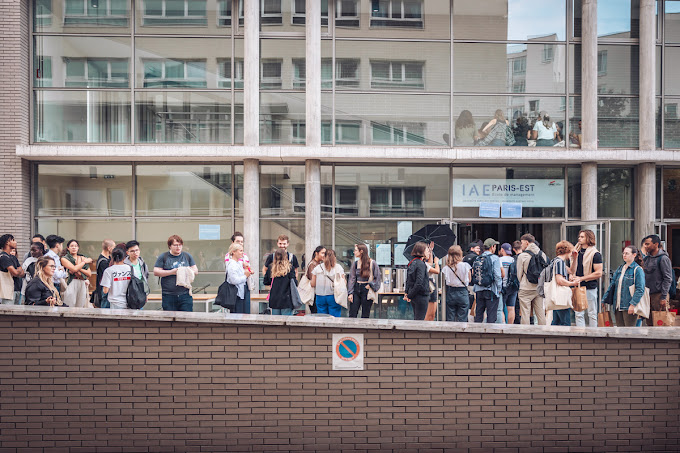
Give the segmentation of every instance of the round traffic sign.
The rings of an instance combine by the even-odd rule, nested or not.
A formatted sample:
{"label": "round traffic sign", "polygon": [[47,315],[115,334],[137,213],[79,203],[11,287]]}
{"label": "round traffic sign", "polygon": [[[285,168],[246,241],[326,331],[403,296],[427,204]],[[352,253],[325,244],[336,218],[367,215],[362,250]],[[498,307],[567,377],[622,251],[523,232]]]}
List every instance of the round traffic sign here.
{"label": "round traffic sign", "polygon": [[345,337],[336,342],[336,353],[338,357],[342,360],[346,361],[350,361],[355,359],[359,356],[360,352],[360,347],[358,342],[354,338],[350,337]]}

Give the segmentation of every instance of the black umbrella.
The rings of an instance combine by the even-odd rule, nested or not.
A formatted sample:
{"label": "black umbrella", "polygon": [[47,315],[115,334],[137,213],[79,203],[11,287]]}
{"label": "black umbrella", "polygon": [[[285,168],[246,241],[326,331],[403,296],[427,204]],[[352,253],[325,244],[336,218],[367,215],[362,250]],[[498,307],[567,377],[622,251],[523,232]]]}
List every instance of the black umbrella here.
{"label": "black umbrella", "polygon": [[442,258],[448,254],[448,250],[455,242],[456,236],[448,225],[429,224],[419,230],[415,233],[409,236],[408,240],[403,253],[408,260],[411,260],[411,253],[414,246],[417,242],[434,243],[433,252],[437,258]]}

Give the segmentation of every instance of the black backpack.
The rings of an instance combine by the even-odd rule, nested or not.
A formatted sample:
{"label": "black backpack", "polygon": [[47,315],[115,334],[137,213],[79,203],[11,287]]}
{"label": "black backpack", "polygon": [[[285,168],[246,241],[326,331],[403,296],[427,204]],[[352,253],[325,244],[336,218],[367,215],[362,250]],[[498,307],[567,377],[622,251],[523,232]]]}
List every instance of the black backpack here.
{"label": "black backpack", "polygon": [[490,255],[483,255],[478,256],[473,263],[472,270],[472,277],[474,284],[483,287],[489,287],[493,282],[493,263]]}
{"label": "black backpack", "polygon": [[526,273],[527,280],[533,284],[538,284],[539,278],[541,273],[549,264],[546,260],[545,256],[541,251],[537,254],[527,250],[525,253],[529,254],[531,256]]}
{"label": "black backpack", "polygon": [[517,275],[517,266],[516,264],[517,258],[513,256],[513,261],[509,265],[508,270],[508,274],[506,279],[506,283],[503,289],[503,293],[507,294],[511,293],[519,289],[519,281]]}
{"label": "black backpack", "polygon": [[129,309],[133,309],[137,310],[142,308],[145,306],[147,298],[147,287],[143,279],[137,278],[134,273],[134,269],[130,265],[130,279],[126,294],[127,305]]}

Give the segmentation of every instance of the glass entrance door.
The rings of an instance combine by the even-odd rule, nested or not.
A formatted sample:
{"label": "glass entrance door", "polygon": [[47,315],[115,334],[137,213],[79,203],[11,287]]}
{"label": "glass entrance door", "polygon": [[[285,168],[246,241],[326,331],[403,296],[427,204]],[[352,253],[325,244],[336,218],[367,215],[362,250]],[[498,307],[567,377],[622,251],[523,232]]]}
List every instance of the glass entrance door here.
{"label": "glass entrance door", "polygon": [[602,288],[607,288],[611,277],[610,259],[611,227],[610,221],[595,221],[593,222],[564,222],[561,226],[561,237],[576,245],[578,241],[579,231],[587,229],[592,230],[595,234],[598,249],[603,257],[603,277],[599,280],[600,294],[603,292]]}

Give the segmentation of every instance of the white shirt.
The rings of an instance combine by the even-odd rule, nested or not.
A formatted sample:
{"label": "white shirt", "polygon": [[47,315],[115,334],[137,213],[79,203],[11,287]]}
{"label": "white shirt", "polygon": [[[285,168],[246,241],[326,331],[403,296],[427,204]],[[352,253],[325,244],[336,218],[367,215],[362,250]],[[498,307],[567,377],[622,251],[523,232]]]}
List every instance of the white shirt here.
{"label": "white shirt", "polygon": [[227,282],[237,287],[237,297],[240,299],[244,299],[245,285],[247,278],[245,275],[245,270],[244,270],[242,261],[238,261],[231,259],[227,262]]}
{"label": "white shirt", "polygon": [[312,274],[316,276],[315,294],[321,296],[334,295],[334,289],[333,285],[336,274],[344,273],[344,271],[340,265],[336,264],[334,268],[329,272],[322,262],[313,269]]}
{"label": "white shirt", "polygon": [[46,256],[52,258],[56,267],[53,277],[53,281],[57,289],[61,288],[60,287],[60,279],[68,277],[68,273],[62,264],[60,259],[54,251],[50,249],[45,255]]}
{"label": "white shirt", "polygon": [[447,286],[454,287],[467,287],[470,282],[470,274],[471,266],[464,262],[459,262],[455,268],[455,276],[451,266],[445,265],[442,271],[445,277],[445,282]]}
{"label": "white shirt", "polygon": [[552,125],[549,129],[545,127],[542,121],[537,120],[534,126],[533,130],[538,131],[537,139],[541,140],[542,139],[552,140],[555,138],[555,134],[557,131],[556,123],[552,123]]}

